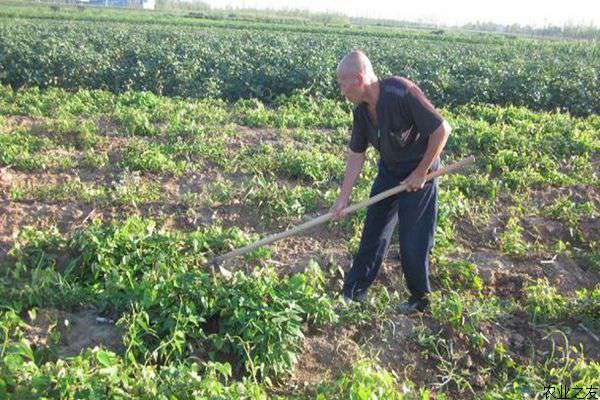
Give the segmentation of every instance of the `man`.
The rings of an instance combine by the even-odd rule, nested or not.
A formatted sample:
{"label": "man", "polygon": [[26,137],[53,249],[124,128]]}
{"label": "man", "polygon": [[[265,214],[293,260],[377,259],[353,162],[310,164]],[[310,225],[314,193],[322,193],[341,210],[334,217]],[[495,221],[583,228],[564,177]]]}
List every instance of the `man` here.
{"label": "man", "polygon": [[407,191],[387,198],[368,207],[359,249],[353,261],[351,269],[345,274],[343,294],[345,300],[363,301],[367,290],[372,283],[387,253],[395,225],[399,221],[398,227],[401,261],[406,283],[411,295],[408,300],[399,307],[402,313],[422,312],[428,305],[427,295],[430,291],[428,274],[429,264],[429,254],[434,243],[434,236],[437,214],[437,179],[425,182],[426,174],[439,168],[439,157],[444,147],[451,128],[415,83],[405,78],[395,76],[381,80],[376,76],[369,60],[363,52],[356,50],[346,54],[337,67],[337,81],[343,95],[356,106],[353,111],[353,127],[347,155],[346,169],[339,196],[331,210],[334,219],[340,218],[348,204],[352,188],[362,169],[368,144],[372,145],[379,151],[378,174],[372,186],[370,197],[402,183],[407,184]]}

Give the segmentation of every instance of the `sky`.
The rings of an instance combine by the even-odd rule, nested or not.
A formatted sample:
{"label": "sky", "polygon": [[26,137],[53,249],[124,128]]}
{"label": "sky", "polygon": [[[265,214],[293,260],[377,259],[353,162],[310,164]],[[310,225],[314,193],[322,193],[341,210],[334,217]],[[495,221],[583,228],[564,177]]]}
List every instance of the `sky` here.
{"label": "sky", "polygon": [[362,16],[374,18],[386,18],[422,22],[430,22],[445,25],[459,25],[469,22],[494,22],[504,24],[517,23],[523,25],[539,26],[573,24],[594,25],[600,28],[600,0],[506,0],[496,1],[474,0],[414,0],[410,1],[394,0],[332,0],[326,1],[300,0],[202,0],[214,7],[254,8],[299,9],[314,11],[338,12],[351,16]]}

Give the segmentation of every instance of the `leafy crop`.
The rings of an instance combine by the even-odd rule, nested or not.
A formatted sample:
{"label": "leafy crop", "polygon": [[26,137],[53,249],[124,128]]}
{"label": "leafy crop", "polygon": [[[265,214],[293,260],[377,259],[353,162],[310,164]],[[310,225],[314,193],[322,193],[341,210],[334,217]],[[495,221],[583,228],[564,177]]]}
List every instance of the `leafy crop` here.
{"label": "leafy crop", "polygon": [[[15,21],[4,18],[0,34],[0,76],[3,83],[16,87],[35,85],[40,87],[59,86],[67,88],[104,88],[118,93],[129,90],[150,91],[165,95],[193,97],[217,97],[235,100],[242,98],[257,98],[277,103],[277,97],[302,90],[309,94],[334,99],[342,99],[334,79],[335,66],[340,57],[353,47],[361,47],[370,55],[380,75],[396,74],[408,77],[418,83],[437,105],[455,105],[476,102],[523,105],[536,109],[554,110],[558,108],[580,115],[598,114],[598,45],[593,42],[550,42],[530,40],[498,40],[482,47],[480,39],[450,38],[446,40],[412,34],[389,41],[382,29],[374,36],[351,30],[341,35],[325,32],[305,33],[291,25],[283,33],[268,26],[251,34],[239,29],[197,30],[174,26],[150,26],[102,22],[23,19]],[[147,113],[125,111],[119,113],[128,132],[135,134],[154,134]],[[297,113],[282,114],[278,119],[283,127],[291,123],[305,125],[319,115],[319,109],[315,113],[304,114],[301,122]],[[251,125],[269,123],[248,113],[244,119]]]}
{"label": "leafy crop", "polygon": [[[204,357],[215,360],[227,353],[236,358],[244,373],[256,380],[270,381],[271,377],[279,378],[290,372],[295,363],[305,323],[321,324],[335,320],[330,299],[324,294],[324,279],[317,264],[305,272],[281,280],[272,270],[252,274],[236,273],[230,281],[201,270],[207,255],[226,248],[246,244],[250,237],[237,229],[225,229],[215,226],[183,235],[173,234],[160,230],[152,220],[131,218],[120,224],[103,225],[96,222],[87,229],[75,232],[71,238],[64,238],[55,233],[31,233],[23,238],[13,255],[16,259],[15,267],[4,275],[3,280],[7,284],[0,294],[0,299],[6,307],[23,310],[42,305],[73,306],[84,292],[87,300],[108,313],[118,316],[117,324],[123,328],[126,365],[151,363],[167,364],[176,360],[183,362],[189,357],[198,357],[200,349],[206,349]],[[67,265],[59,265],[57,261],[60,253],[65,251],[75,255]],[[265,250],[258,249],[247,258],[265,257]],[[114,356],[105,355],[107,360],[117,360]]]}

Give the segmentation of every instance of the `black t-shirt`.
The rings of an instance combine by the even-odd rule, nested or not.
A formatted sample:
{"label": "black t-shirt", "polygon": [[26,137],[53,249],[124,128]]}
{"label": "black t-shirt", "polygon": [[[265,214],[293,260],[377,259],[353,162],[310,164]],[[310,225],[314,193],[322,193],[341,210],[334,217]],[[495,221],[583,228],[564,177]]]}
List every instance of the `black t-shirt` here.
{"label": "black t-shirt", "polygon": [[359,153],[364,152],[370,143],[378,150],[384,163],[391,169],[400,163],[421,160],[426,150],[429,136],[442,124],[443,118],[415,83],[404,77],[393,76],[380,81],[380,92],[376,107],[378,123],[377,127],[373,126],[366,103],[362,102],[353,109],[353,128],[349,146],[352,151]]}

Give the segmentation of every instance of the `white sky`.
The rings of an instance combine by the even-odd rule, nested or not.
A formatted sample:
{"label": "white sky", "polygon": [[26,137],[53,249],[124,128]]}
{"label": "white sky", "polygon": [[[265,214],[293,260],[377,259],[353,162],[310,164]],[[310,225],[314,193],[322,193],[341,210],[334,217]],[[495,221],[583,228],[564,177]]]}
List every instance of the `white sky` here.
{"label": "white sky", "polygon": [[332,11],[354,16],[363,16],[375,18],[385,18],[438,23],[448,25],[454,25],[477,21],[492,22],[507,24],[516,23],[535,26],[573,24],[579,24],[600,26],[600,0],[503,0],[497,1],[475,0],[333,0],[326,1],[300,0],[204,0],[204,2],[218,8],[230,6],[236,8],[253,8],[302,9],[314,11]]}

